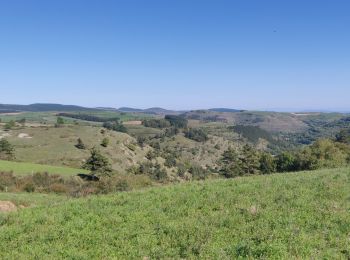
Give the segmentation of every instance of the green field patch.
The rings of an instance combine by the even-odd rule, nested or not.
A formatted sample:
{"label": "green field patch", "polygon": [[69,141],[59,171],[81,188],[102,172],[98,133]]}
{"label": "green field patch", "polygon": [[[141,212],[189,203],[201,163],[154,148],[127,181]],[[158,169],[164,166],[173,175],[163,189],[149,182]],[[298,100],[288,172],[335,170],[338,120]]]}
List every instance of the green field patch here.
{"label": "green field patch", "polygon": [[38,164],[22,162],[17,162],[0,160],[0,171],[6,172],[10,172],[11,171],[16,174],[21,175],[31,174],[39,172],[47,172],[51,174],[57,174],[66,176],[70,176],[75,175],[79,173],[87,173],[88,171],[82,169],[78,169],[66,167],[53,166],[47,165]]}

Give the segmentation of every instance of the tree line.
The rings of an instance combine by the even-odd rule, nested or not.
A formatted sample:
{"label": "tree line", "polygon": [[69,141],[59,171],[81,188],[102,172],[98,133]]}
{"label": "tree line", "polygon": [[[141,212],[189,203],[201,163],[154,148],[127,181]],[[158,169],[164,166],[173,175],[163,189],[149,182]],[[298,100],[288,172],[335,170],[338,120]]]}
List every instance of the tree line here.
{"label": "tree line", "polygon": [[289,172],[309,170],[314,170],[324,168],[330,168],[343,167],[350,164],[350,130],[344,130],[339,133],[334,140],[328,139],[319,139],[312,144],[298,150],[294,151],[283,152],[275,156],[269,153],[259,151],[249,145],[245,145],[242,149],[238,149],[230,148],[224,152],[220,161],[220,174],[225,177],[230,178],[239,176],[259,174],[269,174],[277,172]]}

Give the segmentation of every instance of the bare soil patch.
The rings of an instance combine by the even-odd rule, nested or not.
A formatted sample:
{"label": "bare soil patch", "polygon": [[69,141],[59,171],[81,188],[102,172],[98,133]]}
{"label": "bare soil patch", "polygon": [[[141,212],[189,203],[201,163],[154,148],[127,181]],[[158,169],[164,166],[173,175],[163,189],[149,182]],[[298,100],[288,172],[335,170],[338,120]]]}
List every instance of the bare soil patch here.
{"label": "bare soil patch", "polygon": [[132,121],[128,121],[122,123],[125,125],[141,125],[142,123],[142,121],[139,121],[136,120]]}
{"label": "bare soil patch", "polygon": [[17,210],[17,206],[16,205],[9,201],[0,201],[0,212],[10,212],[15,211]]}
{"label": "bare soil patch", "polygon": [[24,133],[20,133],[19,135],[18,133],[18,138],[19,138],[23,139],[21,138],[29,139],[33,137],[29,136],[29,134]]}

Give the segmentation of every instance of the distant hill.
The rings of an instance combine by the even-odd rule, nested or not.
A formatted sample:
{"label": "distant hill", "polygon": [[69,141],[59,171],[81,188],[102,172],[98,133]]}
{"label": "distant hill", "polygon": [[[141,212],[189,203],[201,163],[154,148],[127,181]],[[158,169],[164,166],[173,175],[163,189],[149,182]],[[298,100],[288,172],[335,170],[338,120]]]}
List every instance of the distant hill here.
{"label": "distant hill", "polygon": [[234,112],[232,113],[240,112],[244,112],[244,110],[240,110],[227,108],[212,108],[207,110],[210,110],[208,111],[221,112]]}
{"label": "distant hill", "polygon": [[57,111],[82,111],[91,110],[95,110],[97,109],[83,107],[74,105],[51,104],[49,103],[37,103],[35,104],[25,105],[5,104],[0,104],[0,113],[1,111],[22,112],[38,112]]}
{"label": "distant hill", "polygon": [[122,107],[117,110],[121,112],[137,113],[141,113],[158,115],[177,114],[179,114],[183,112],[184,111],[179,111],[169,110],[162,108],[158,107],[154,107],[145,109],[132,108],[128,107]]}
{"label": "distant hill", "polygon": [[[133,108],[127,107],[122,107],[118,109],[118,111],[125,112],[129,112],[144,113],[158,115],[166,115],[168,114],[177,115],[188,112],[190,111],[186,110],[170,110],[159,107],[155,107],[144,109]],[[222,112],[229,112],[233,113],[242,112],[245,110],[232,109],[228,108],[211,108],[213,109],[209,109],[197,110],[199,111],[203,111]]]}

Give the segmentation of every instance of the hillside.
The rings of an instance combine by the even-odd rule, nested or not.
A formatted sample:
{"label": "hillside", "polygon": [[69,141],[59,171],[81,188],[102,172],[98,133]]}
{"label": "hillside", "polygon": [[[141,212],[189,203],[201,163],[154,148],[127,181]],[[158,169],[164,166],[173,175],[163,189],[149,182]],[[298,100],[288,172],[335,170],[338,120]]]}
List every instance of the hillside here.
{"label": "hillside", "polygon": [[[38,200],[37,206],[20,210],[9,215],[0,217],[0,259],[36,259],[59,258],[92,259],[128,258],[145,259],[170,258],[200,258],[223,259],[243,258],[304,259],[345,259],[350,257],[350,242],[349,238],[350,226],[350,181],[349,168],[299,173],[295,173],[190,183],[105,196],[90,197],[86,199],[73,199],[61,202],[57,197],[48,196],[47,200],[55,202],[50,208],[44,206],[43,197],[36,195]],[[9,199],[8,194],[0,193],[0,200]],[[35,203],[35,198],[30,200],[28,195],[27,204]],[[17,197],[17,203],[24,203],[22,197]]]}
{"label": "hillside", "polygon": [[[41,164],[47,164],[57,166],[65,166],[79,168],[82,164],[90,155],[88,148],[99,147],[103,154],[105,154],[110,160],[114,169],[118,171],[124,170],[139,161],[142,161],[148,149],[147,147],[143,149],[136,145],[136,140],[127,134],[106,130],[104,134],[100,131],[101,127],[74,125],[68,125],[60,128],[50,127],[27,127],[23,129],[16,129],[6,132],[0,132],[0,136],[5,135],[8,140],[13,144],[16,150],[15,156],[17,161]],[[84,151],[75,147],[78,138],[81,138],[87,147]],[[109,146],[105,148],[100,145],[103,138],[108,138],[110,142]]]}

